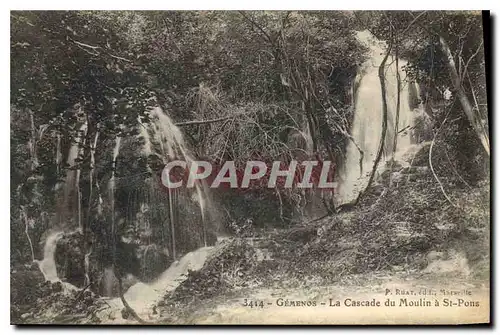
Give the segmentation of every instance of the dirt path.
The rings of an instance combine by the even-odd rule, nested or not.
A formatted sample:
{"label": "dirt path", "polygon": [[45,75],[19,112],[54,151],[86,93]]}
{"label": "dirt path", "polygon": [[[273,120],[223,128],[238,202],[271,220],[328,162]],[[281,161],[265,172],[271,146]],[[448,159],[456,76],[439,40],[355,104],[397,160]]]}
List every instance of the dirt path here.
{"label": "dirt path", "polygon": [[[238,294],[229,300],[221,297],[203,303],[197,306],[197,310],[181,323],[198,324],[439,324],[484,323],[489,321],[489,287],[480,283],[473,283],[465,281],[457,281],[452,284],[446,282],[446,278],[438,280],[419,280],[385,279],[373,284],[360,286],[329,286],[306,288],[301,290],[267,289],[260,289]],[[379,302],[381,306],[351,306],[355,303],[366,301],[373,303]],[[285,306],[286,300],[306,304],[315,304],[315,306]],[[443,294],[442,289],[459,293],[460,295]],[[385,304],[389,298],[396,303],[392,307]],[[447,307],[446,299],[456,305]],[[465,307],[473,303],[479,306]],[[437,307],[435,301],[440,302]],[[339,306],[332,306],[338,302]],[[431,306],[419,306],[428,304]]]}

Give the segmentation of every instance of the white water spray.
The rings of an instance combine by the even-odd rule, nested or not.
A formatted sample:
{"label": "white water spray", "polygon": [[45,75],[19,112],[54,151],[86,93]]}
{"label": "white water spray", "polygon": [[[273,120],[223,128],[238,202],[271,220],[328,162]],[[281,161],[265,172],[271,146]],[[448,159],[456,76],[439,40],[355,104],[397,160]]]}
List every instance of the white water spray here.
{"label": "white water spray", "polygon": [[[205,220],[206,220],[205,211],[209,200],[208,193],[203,184],[196,184],[195,192],[190,198],[198,203],[203,221],[203,235],[205,247],[200,248],[185,255],[181,259],[177,260],[152,283],[148,284],[140,282],[130,287],[124,294],[124,298],[140,317],[151,320],[152,314],[151,307],[163,297],[165,293],[174,289],[187,277],[189,271],[199,270],[215,247],[207,247]],[[189,164],[194,161],[186,145],[181,131],[167,115],[158,107],[149,112],[152,120],[149,124],[143,124],[139,118],[140,135],[145,141],[142,153],[146,157],[153,153],[155,147],[160,149],[160,156],[165,164],[171,159],[183,159]],[[107,302],[112,307],[102,312],[101,318],[107,319],[110,314],[115,313],[114,321],[120,323],[124,322],[119,313],[123,307],[121,298],[113,298]],[[176,211],[173,209],[177,206],[178,190],[169,190],[169,216],[171,224],[172,242],[174,243],[175,235]],[[116,279],[111,268],[107,268],[105,272],[105,290],[107,294],[112,295],[113,283]],[[119,152],[120,144],[117,138],[113,156],[113,169]],[[115,186],[113,171],[109,186],[111,192]],[[175,243],[172,250],[175,260]]]}
{"label": "white water spray", "polygon": [[[184,137],[180,129],[175,124],[171,118],[158,107],[156,107],[149,112],[152,120],[148,125],[144,125],[139,119],[140,127],[140,133],[145,142],[143,149],[143,155],[148,156],[152,151],[152,141],[160,146],[162,162],[165,164],[170,160],[177,159],[183,159],[189,166],[194,160],[185,142]],[[198,182],[195,187],[196,197],[194,197],[199,205],[203,226],[203,235],[204,245],[207,245],[206,229],[207,211],[207,203],[209,203],[208,194],[204,185]],[[169,188],[169,211],[172,234],[175,234],[175,225],[177,221],[173,207],[178,205],[173,201],[178,195]],[[175,256],[175,249],[173,253]]]}
{"label": "white water spray", "polygon": [[72,290],[79,290],[75,286],[69,283],[63,282],[59,278],[57,273],[57,269],[55,259],[55,253],[58,240],[63,236],[63,232],[56,232],[49,235],[45,243],[44,250],[43,259],[40,261],[36,261],[46,281],[55,282],[60,282],[63,284],[63,288],[67,291]]}
{"label": "white water spray", "polygon": [[[128,303],[140,317],[146,320],[150,320],[155,317],[152,313],[152,306],[159,302],[167,292],[172,291],[185,279],[190,271],[196,271],[202,268],[205,262],[214,251],[216,247],[202,247],[183,256],[180,260],[175,262],[165,271],[160,276],[156,281],[151,284],[139,282],[132,286],[124,293],[124,297]],[[114,298],[107,301],[108,305],[112,307],[101,312],[100,318],[105,319],[108,324],[111,320],[108,319],[110,315],[114,314],[113,322],[118,323],[125,323],[119,312],[124,307],[120,298]],[[112,271],[108,274],[112,276]]]}
{"label": "white water spray", "polygon": [[63,236],[63,232],[58,232],[48,236],[44,248],[44,256],[43,260],[38,262],[40,269],[44,276],[47,281],[55,282],[60,280],[58,276],[54,256],[58,240]]}
{"label": "white water spray", "polygon": [[[358,76],[359,86],[355,96],[355,107],[353,123],[351,129],[351,134],[357,144],[364,152],[364,157],[362,163],[362,174],[360,167],[360,153],[356,145],[350,142],[347,147],[345,164],[339,180],[338,199],[342,203],[352,201],[365,188],[376,157],[380,141],[382,120],[383,116],[381,88],[378,71],[386,52],[385,43],[379,41],[367,31],[358,32],[358,39],[369,48],[370,52],[368,60],[364,64]],[[414,113],[409,104],[409,84],[403,80],[406,78],[402,69],[407,63],[403,60],[399,60],[399,69],[396,69],[395,62],[389,58],[385,70],[388,111],[387,133],[385,140],[383,160],[379,164],[379,168],[383,169],[386,161],[392,158],[394,136],[398,136],[395,160],[400,160],[405,153],[412,147],[410,129],[413,125]],[[395,127],[397,98],[397,81],[396,76],[398,70],[402,79],[400,97],[400,111],[397,132],[394,131]]]}
{"label": "white water spray", "polygon": [[[67,170],[66,178],[64,196],[64,202],[67,202],[64,206],[64,211],[68,210],[68,206],[67,201],[72,201],[73,197],[71,195],[76,188],[77,200],[77,220],[80,231],[83,231],[81,210],[81,193],[79,184],[81,171],[79,168],[75,170],[71,169]],[[74,143],[72,145],[68,154],[67,164],[68,164],[70,168],[74,168],[76,165],[76,159],[82,156],[85,143],[85,139],[87,132],[88,126],[86,121],[80,127]]]}

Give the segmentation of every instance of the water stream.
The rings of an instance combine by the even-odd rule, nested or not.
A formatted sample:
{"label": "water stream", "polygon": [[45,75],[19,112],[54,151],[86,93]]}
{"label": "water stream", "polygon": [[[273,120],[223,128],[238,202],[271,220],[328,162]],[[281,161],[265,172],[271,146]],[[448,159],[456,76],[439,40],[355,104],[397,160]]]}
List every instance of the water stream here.
{"label": "water stream", "polygon": [[[76,219],[79,228],[82,232],[81,193],[79,184],[81,172],[80,168],[75,168],[77,165],[77,158],[82,157],[86,134],[88,127],[87,122],[84,122],[79,129],[74,142],[71,146],[68,154],[67,163],[70,169],[67,170],[63,198],[63,205],[62,209],[64,214],[68,210],[72,213],[74,213],[74,207],[76,207]],[[76,200],[74,195],[76,191]]]}
{"label": "water stream", "polygon": [[[356,145],[350,142],[347,147],[345,164],[340,175],[339,186],[337,195],[340,202],[348,202],[355,198],[361,190],[365,188],[375,160],[380,143],[383,116],[381,88],[378,72],[386,51],[385,42],[380,42],[368,31],[358,32],[358,39],[369,48],[368,60],[363,64],[356,80],[359,85],[355,93],[354,119],[351,129],[351,134],[359,147],[364,151],[361,170],[360,165],[360,153]],[[379,169],[383,169],[386,161],[392,159],[394,137],[397,136],[397,146],[395,154],[395,160],[400,161],[406,153],[412,149],[411,132],[415,116],[414,107],[410,102],[409,95],[409,83],[405,80],[406,76],[403,69],[406,64],[405,60],[399,60],[399,68],[396,68],[395,60],[390,56],[385,67],[388,113],[387,131],[384,148],[384,154],[379,164]],[[397,74],[398,70],[401,78],[400,107],[399,120],[396,133],[395,128],[397,98]]]}
{"label": "water stream", "polygon": [[[189,165],[195,160],[192,155],[185,141],[181,130],[175,124],[171,118],[158,107],[150,111],[151,122],[147,124],[140,123],[140,133],[145,142],[142,153],[146,156],[152,153],[155,143],[160,149],[160,155],[164,164],[172,160],[184,160]],[[210,202],[210,195],[206,186],[201,182],[197,182],[190,198],[196,202],[199,208],[203,226],[203,245],[207,246],[206,227],[210,208],[206,205]],[[172,235],[175,235],[175,228],[178,223],[177,212],[174,208],[178,207],[177,199],[179,198],[178,190],[174,190],[168,189],[169,199],[169,212],[171,229]],[[172,236],[172,244],[175,245],[175,236]],[[174,246],[173,253],[175,259],[176,250]]]}
{"label": "water stream", "polygon": [[[195,271],[201,269],[207,259],[214,251],[216,247],[203,247],[184,255],[180,260],[176,261],[151,284],[139,282],[132,286],[124,293],[124,297],[128,303],[140,317],[148,321],[161,316],[153,313],[152,307],[168,292],[173,290],[185,279],[190,271]],[[121,311],[124,307],[120,298],[118,297],[106,301],[110,307],[99,314],[100,318],[108,323],[123,323],[127,321],[122,318]]]}
{"label": "water stream", "polygon": [[61,282],[63,285],[63,287],[66,291],[71,290],[78,290],[75,286],[69,283],[62,282],[58,276],[55,259],[55,253],[58,240],[63,236],[63,232],[54,232],[47,237],[44,247],[43,258],[41,261],[36,261],[46,281],[55,282]]}

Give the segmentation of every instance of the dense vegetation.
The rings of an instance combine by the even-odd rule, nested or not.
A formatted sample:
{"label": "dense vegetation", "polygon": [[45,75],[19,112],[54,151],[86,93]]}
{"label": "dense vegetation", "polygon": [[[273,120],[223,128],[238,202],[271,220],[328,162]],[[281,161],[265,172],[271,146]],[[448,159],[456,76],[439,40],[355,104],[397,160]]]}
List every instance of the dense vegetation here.
{"label": "dense vegetation", "polygon": [[[445,187],[472,188],[489,178],[489,134],[481,14],[465,12],[258,12],[88,11],[11,12],[11,264],[14,268],[43,257],[43,242],[52,230],[80,231],[61,239],[60,246],[73,260],[59,260],[66,265],[64,273],[80,287],[88,284],[101,294],[103,270],[111,265],[123,273],[132,273],[145,282],[154,278],[177,256],[214,241],[214,236],[249,222],[260,227],[287,226],[311,218],[310,194],[296,190],[255,189],[214,191],[212,200],[216,209],[208,232],[200,230],[197,207],[188,194],[180,194],[177,227],[172,221],[172,195],[160,187],[159,177],[165,158],[157,151],[143,155],[142,126],[153,123],[149,109],[160,106],[180,128],[193,156],[217,162],[233,159],[239,168],[252,159],[287,161],[307,157],[319,157],[334,161],[340,168],[344,160],[354,113],[357,74],[367,55],[366,47],[355,38],[358,31],[367,30],[388,46],[386,60],[393,63],[402,58],[408,61],[404,78],[397,78],[398,83],[418,83],[420,92],[413,103],[426,108],[416,127],[423,140],[431,141],[437,156],[425,183],[439,186],[435,194],[453,203]],[[335,217],[339,207],[331,196],[317,206],[326,214]],[[453,170],[453,182],[438,179]],[[371,221],[370,214],[359,215],[359,221]],[[113,153],[121,142],[121,152],[117,158]],[[138,255],[137,264],[130,261]]]}

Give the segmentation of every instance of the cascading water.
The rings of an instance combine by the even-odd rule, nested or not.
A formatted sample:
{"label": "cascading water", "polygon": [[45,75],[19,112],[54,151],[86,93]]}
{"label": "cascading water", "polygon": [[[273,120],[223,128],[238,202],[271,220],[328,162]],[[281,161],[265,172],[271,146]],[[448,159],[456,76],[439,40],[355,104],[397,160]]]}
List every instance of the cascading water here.
{"label": "cascading water", "polygon": [[[163,112],[160,108],[156,107],[149,112],[152,120],[147,126],[140,122],[140,132],[145,142],[143,149],[143,155],[147,156],[152,153],[152,140],[159,145],[163,162],[165,165],[169,160],[178,159],[183,159],[189,166],[194,160],[184,140],[184,137],[181,131],[167,114]],[[196,183],[194,191],[196,195],[191,198],[198,204],[200,211],[203,227],[203,245],[207,246],[206,228],[207,214],[208,209],[206,204],[211,202],[210,201],[206,186],[201,183]],[[169,197],[169,210],[171,229],[172,234],[175,235],[175,226],[177,222],[176,213],[174,207],[178,205],[174,202],[178,197],[177,190],[168,189]],[[175,238],[173,235],[171,244],[175,245]],[[176,252],[174,246],[173,250],[174,258]]]}
{"label": "cascading water", "polygon": [[[360,163],[361,154],[355,144],[350,141],[347,147],[345,164],[340,175],[337,197],[339,202],[344,203],[353,200],[365,188],[376,158],[381,138],[381,128],[383,115],[381,86],[378,74],[379,68],[386,52],[386,46],[367,31],[358,32],[358,39],[369,48],[369,58],[363,65],[357,79],[359,84],[355,96],[354,117],[351,129],[351,135],[364,154],[361,170]],[[405,77],[402,69],[407,63],[399,59],[399,70],[390,57],[385,68],[388,111],[387,130],[385,140],[383,160],[378,165],[381,169],[385,166],[384,162],[392,158],[394,139],[397,135],[397,143],[394,160],[399,160],[412,147],[411,138],[411,130],[415,114],[409,100],[409,84],[404,81]],[[399,120],[396,133],[395,128],[397,98],[397,70],[400,74],[401,82]]]}
{"label": "cascading water", "polygon": [[56,264],[54,258],[55,251],[58,240],[63,236],[62,232],[58,232],[48,236],[44,248],[44,256],[43,260],[38,262],[40,269],[44,276],[46,280],[53,282],[60,280],[57,273]]}
{"label": "cascading water", "polygon": [[56,166],[56,171],[58,175],[60,171],[61,160],[62,161],[61,142],[61,134],[58,132],[56,135],[56,156],[55,160]]}
{"label": "cascading water", "polygon": [[[161,195],[151,203],[155,193],[143,197],[140,192],[138,199],[143,216],[149,212],[146,208],[157,206],[168,208],[168,218],[170,222],[170,241],[175,262],[151,283],[139,282],[131,287],[124,293],[124,297],[140,316],[149,315],[151,304],[160,299],[166,291],[174,289],[187,275],[189,270],[195,270],[200,268],[212,251],[214,247],[207,247],[207,215],[211,203],[208,186],[198,182],[192,190],[168,190],[169,202],[164,202],[165,198]],[[181,131],[174,123],[171,118],[159,108],[149,111],[151,122],[143,123],[138,118],[140,137],[145,141],[140,154],[147,158],[152,154],[161,158],[164,164],[173,159],[185,160],[189,166],[194,160],[188,149]],[[79,169],[70,169],[67,173],[64,189],[64,194],[62,206],[63,213],[72,213],[80,224],[81,213],[80,208],[81,197],[78,191],[78,186],[80,175]],[[47,236],[44,251],[44,259],[37,262],[46,279],[55,282],[60,282],[57,272],[55,257],[56,248],[58,240],[65,235],[62,231]],[[111,225],[115,225],[115,216],[123,217],[122,213],[114,213],[118,204],[116,187],[125,187],[118,184],[116,180],[117,160],[122,146],[126,147],[121,137],[116,137],[112,153],[112,171],[107,186]],[[200,239],[198,243],[202,247],[188,253],[176,261],[175,230],[183,227],[180,225],[188,225],[187,234],[198,235]],[[76,167],[77,159],[82,153],[88,124],[82,123],[74,142],[71,146],[68,153],[67,162],[70,167]],[[111,297],[115,293],[116,275],[113,267],[106,267],[103,271],[103,278],[101,283],[104,293]],[[202,226],[194,222],[179,222],[179,215],[187,202],[194,204],[198,208]],[[91,253],[87,253],[84,258],[85,276],[85,284],[89,283],[90,257]],[[108,301],[113,310],[120,311],[123,306],[120,298],[114,298]],[[148,189],[158,189],[159,185],[148,184],[155,181],[152,179],[145,184]],[[63,283],[64,287],[77,288],[68,283]],[[99,196],[98,203],[102,203],[101,193],[97,192]],[[153,248],[146,245],[144,253]],[[64,214],[61,218],[61,222],[66,219]],[[152,172],[148,164],[147,171]],[[159,242],[150,241],[151,245]],[[109,314],[109,308],[104,315]],[[114,236],[116,231],[112,228]],[[155,216],[155,220],[161,219]]]}
{"label": "cascading water", "polygon": [[[202,184],[197,184],[193,191],[175,190],[168,189],[168,202],[162,205],[168,207],[168,217],[170,221],[170,239],[174,261],[169,268],[162,273],[157,279],[150,284],[139,282],[132,286],[124,293],[124,297],[128,303],[136,312],[140,316],[144,318],[150,316],[152,304],[158,301],[167,291],[172,290],[186,277],[189,271],[200,269],[212,251],[214,247],[207,247],[206,226],[206,216],[207,206],[210,202],[207,188]],[[185,143],[182,133],[167,114],[158,107],[149,112],[151,121],[146,124],[138,118],[140,136],[144,141],[141,155],[146,156],[157,153],[165,164],[171,159],[183,159],[189,166],[194,160]],[[181,196],[185,196],[186,201],[193,201],[198,205],[203,225],[203,247],[188,253],[176,261],[175,232],[176,226],[179,224],[177,214],[181,206],[178,202]],[[113,154],[113,170],[109,186],[110,196],[114,196],[116,158],[119,153],[120,143],[117,137]],[[112,282],[116,280],[114,271],[108,267],[104,272],[104,279],[105,291],[111,296],[113,289]],[[114,298],[108,301],[112,311],[119,312],[123,306],[120,298]],[[115,313],[115,322],[123,322],[118,313]],[[147,205],[141,201],[140,207],[142,215],[143,210]],[[109,309],[102,314],[105,319],[110,313]],[[145,255],[150,248],[148,244],[144,251]],[[113,198],[110,203],[115,203]],[[187,192],[187,196],[181,192]],[[154,151],[159,148],[159,152]]]}
{"label": "cascading water", "polygon": [[46,240],[43,254],[44,258],[40,261],[36,261],[46,281],[55,282],[62,282],[62,283],[65,290],[77,290],[76,287],[69,283],[64,282],[63,283],[58,276],[55,259],[55,253],[58,240],[63,236],[63,232],[56,232],[49,235]]}
{"label": "cascading water", "polygon": [[[115,144],[112,155],[112,166],[111,175],[110,179],[108,183],[108,192],[110,201],[111,215],[111,228],[112,236],[114,236],[116,232],[115,203],[116,176],[117,159],[120,151],[121,141],[121,137],[117,136],[115,139]],[[111,295],[114,278],[113,268],[105,268],[103,278],[104,290],[105,294]],[[88,272],[87,268],[89,268],[87,255],[86,254],[85,261],[86,275]]]}
{"label": "cascading water", "polygon": [[[190,271],[196,271],[201,269],[207,259],[213,252],[215,247],[202,247],[185,255],[178,261],[174,263],[164,272],[160,276],[157,280],[150,284],[140,282],[132,286],[124,293],[124,297],[128,303],[141,318],[148,320],[154,317],[152,313],[152,306],[160,300],[166,293],[175,289],[186,277]],[[126,320],[122,319],[119,312],[123,307],[122,302],[120,298],[114,298],[106,302],[111,308],[105,310],[99,315],[101,319],[108,319],[110,314],[114,314],[113,318],[115,323],[122,323]],[[108,274],[112,277],[112,271]]]}
{"label": "cascading water", "polygon": [[[70,168],[67,172],[64,189],[63,202],[64,202],[62,210],[65,212],[73,206],[76,205],[77,209],[77,220],[79,229],[82,230],[81,195],[79,183],[81,173],[80,169],[73,169],[76,165],[76,159],[82,155],[85,142],[85,136],[88,128],[87,122],[84,122],[79,129],[77,136],[68,153],[67,163]],[[76,204],[72,203],[69,206],[68,202],[74,201],[75,199],[72,195],[76,188]]]}

